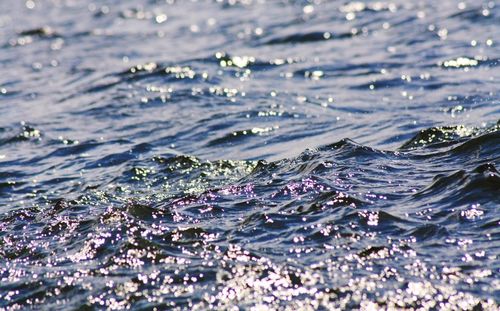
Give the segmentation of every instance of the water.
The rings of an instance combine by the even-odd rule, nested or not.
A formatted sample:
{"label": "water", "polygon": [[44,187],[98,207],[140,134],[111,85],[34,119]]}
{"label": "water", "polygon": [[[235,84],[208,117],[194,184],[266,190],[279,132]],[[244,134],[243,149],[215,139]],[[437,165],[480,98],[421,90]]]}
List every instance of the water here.
{"label": "water", "polygon": [[298,1],[68,1],[1,1],[0,10],[0,309],[122,309],[232,309],[343,309],[396,308],[497,310],[500,302],[500,122],[499,69],[500,9],[496,1],[394,1],[390,2]]}

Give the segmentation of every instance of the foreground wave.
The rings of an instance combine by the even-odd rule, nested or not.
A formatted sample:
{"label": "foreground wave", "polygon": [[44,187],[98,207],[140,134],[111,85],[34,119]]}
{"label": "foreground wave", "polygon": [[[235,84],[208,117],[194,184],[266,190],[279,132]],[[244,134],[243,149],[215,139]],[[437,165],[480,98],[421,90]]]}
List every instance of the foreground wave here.
{"label": "foreground wave", "polygon": [[500,197],[500,132],[496,126],[458,139],[459,128],[433,129],[424,131],[411,140],[399,151],[383,151],[360,145],[348,139],[305,152],[294,158],[275,161],[205,161],[181,154],[163,154],[111,164],[120,167],[121,173],[111,181],[90,187],[77,197],[62,197],[32,208],[21,208],[5,213],[0,219],[0,257],[5,268],[0,271],[3,306],[17,307],[42,305],[55,307],[63,300],[68,307],[144,308],[169,307],[197,309],[228,308],[232,305],[309,308],[394,308],[497,309],[496,291],[488,285],[498,282],[499,215]]}

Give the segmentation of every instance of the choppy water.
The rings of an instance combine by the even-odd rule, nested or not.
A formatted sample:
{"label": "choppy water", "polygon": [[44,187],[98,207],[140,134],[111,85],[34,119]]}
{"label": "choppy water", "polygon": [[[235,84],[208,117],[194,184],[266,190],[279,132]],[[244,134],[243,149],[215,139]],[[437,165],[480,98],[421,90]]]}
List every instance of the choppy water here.
{"label": "choppy water", "polygon": [[211,309],[310,309],[397,308],[498,310],[500,301],[500,122],[499,70],[500,10],[495,1],[393,1],[389,2],[299,1],[214,1],[31,0],[0,2],[0,309],[105,309]]}

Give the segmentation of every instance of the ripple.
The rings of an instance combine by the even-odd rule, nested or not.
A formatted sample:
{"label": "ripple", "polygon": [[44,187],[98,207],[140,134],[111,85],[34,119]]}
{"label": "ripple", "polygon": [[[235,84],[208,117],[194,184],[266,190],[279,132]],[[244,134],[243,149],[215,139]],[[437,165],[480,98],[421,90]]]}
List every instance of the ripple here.
{"label": "ripple", "polygon": [[492,1],[482,3],[354,1],[260,1],[253,0],[187,1],[46,1],[0,2],[0,38],[0,116],[0,309],[170,309],[174,310],[243,309],[301,310],[400,309],[498,310],[500,151],[498,78],[498,6]]}

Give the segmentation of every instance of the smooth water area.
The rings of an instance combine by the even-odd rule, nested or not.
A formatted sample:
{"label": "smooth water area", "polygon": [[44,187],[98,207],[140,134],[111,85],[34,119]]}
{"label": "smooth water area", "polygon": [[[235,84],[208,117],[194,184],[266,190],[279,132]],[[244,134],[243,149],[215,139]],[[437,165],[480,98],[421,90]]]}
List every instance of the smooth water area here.
{"label": "smooth water area", "polygon": [[390,309],[499,310],[500,299],[500,5],[495,1],[393,1],[177,0],[30,0],[0,1],[0,309],[161,309],[204,310],[210,309],[277,310]]}

